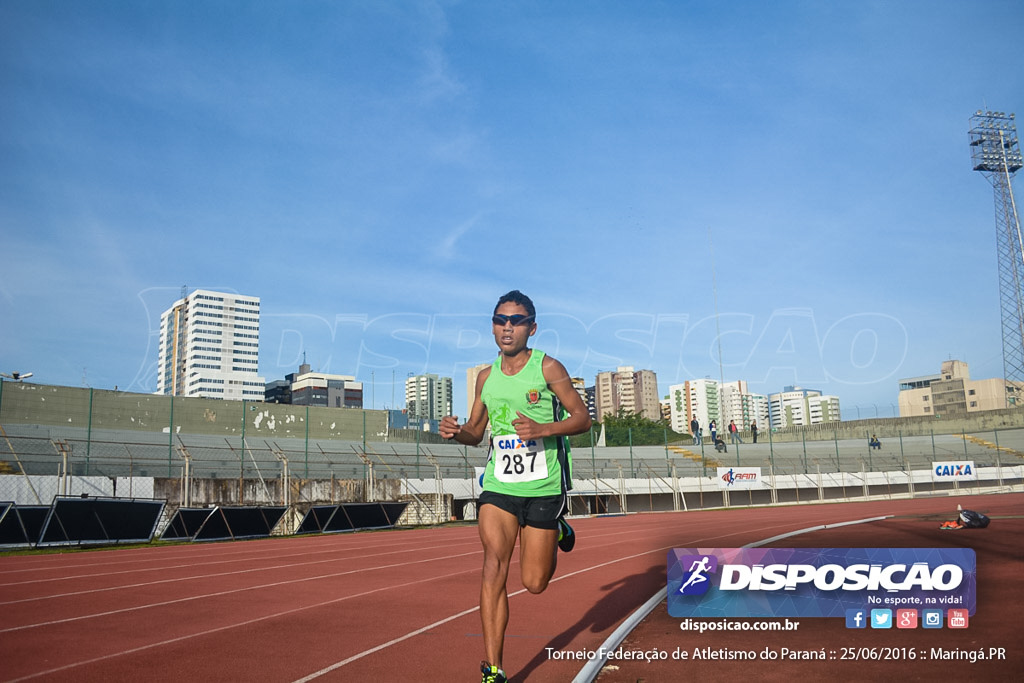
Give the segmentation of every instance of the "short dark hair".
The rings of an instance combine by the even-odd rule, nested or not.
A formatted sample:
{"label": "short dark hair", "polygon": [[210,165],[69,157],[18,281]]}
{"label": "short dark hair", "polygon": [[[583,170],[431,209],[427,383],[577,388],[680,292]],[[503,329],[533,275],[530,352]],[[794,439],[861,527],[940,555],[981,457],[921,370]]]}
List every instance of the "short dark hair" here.
{"label": "short dark hair", "polygon": [[496,313],[499,306],[505,303],[514,303],[523,306],[526,310],[528,315],[532,317],[536,315],[534,304],[530,298],[518,290],[513,290],[500,297],[495,307],[494,312]]}

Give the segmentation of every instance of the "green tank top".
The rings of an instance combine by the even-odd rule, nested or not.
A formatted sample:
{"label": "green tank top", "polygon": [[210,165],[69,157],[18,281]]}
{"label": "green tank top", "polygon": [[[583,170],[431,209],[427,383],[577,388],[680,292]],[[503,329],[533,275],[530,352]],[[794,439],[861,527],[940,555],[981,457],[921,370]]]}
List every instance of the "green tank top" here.
{"label": "green tank top", "polygon": [[525,366],[514,376],[505,375],[501,369],[501,355],[496,359],[482,388],[481,399],[487,408],[492,438],[482,489],[508,495],[534,497],[559,495],[571,488],[571,459],[567,439],[563,437],[547,437],[542,440],[524,442],[516,436],[512,422],[519,412],[539,423],[549,423],[564,419],[566,412],[558,399],[548,386],[542,370],[545,353],[534,348]]}

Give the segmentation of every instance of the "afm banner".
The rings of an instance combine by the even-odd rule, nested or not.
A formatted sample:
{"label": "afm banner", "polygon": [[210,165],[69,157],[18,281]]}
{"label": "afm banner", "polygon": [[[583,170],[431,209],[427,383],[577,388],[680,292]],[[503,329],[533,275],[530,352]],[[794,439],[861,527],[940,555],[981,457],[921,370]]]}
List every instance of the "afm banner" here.
{"label": "afm banner", "polygon": [[672,617],[845,617],[846,609],[869,609],[874,607],[941,608],[967,609],[973,617],[976,606],[976,557],[973,549],[960,548],[677,548],[668,552],[667,565],[668,612]]}

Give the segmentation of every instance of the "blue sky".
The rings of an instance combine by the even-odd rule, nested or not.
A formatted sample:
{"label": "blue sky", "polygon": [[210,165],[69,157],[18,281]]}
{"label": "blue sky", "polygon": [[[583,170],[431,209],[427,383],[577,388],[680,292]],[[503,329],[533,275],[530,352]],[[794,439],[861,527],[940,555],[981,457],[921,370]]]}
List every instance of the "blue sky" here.
{"label": "blue sky", "polygon": [[585,379],[623,364],[658,372],[660,391],[692,377],[743,379],[759,394],[797,384],[840,396],[846,418],[892,415],[899,378],[935,373],[946,358],[966,360],[975,379],[1002,375],[992,188],[969,164],[968,119],[979,108],[1024,114],[1024,5],[1014,1],[804,2],[93,2],[4,0],[0,10],[0,371],[34,372],[39,383],[154,392],[159,315],[188,287],[240,292],[262,298],[260,373],[271,381],[296,370],[303,353],[313,368],[364,380],[367,407],[401,404],[404,377],[425,372],[454,376],[457,412],[465,409],[465,368],[494,357],[488,317],[498,295],[517,287],[536,300],[540,329],[536,343]]}

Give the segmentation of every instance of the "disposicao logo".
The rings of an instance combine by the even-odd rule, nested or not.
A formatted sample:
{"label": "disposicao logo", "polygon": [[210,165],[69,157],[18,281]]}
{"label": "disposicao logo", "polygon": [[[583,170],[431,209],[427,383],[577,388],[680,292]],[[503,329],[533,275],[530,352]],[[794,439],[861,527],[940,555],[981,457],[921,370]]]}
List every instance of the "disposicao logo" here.
{"label": "disposicao logo", "polygon": [[708,575],[717,572],[717,558],[713,555],[691,555],[680,558],[681,563],[689,568],[684,576],[679,590],[682,595],[701,595],[706,593],[711,584]]}
{"label": "disposicao logo", "polygon": [[[892,628],[892,607],[919,610],[928,607],[954,607],[973,615],[975,607],[976,572],[974,551],[966,548],[731,548],[701,549],[673,549],[668,555],[668,611],[673,617],[771,617],[798,616],[845,617],[850,628],[862,627],[849,621],[859,612],[875,628]],[[880,613],[889,609],[888,626],[875,621],[875,613]]]}

